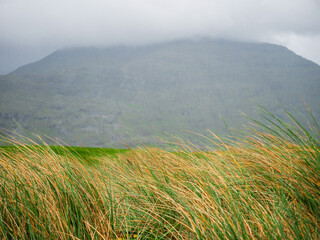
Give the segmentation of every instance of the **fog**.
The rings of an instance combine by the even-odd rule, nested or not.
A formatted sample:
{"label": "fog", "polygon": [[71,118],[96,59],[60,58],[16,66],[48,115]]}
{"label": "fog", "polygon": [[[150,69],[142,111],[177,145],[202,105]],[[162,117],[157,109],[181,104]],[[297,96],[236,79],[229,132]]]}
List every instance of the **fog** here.
{"label": "fog", "polygon": [[59,48],[75,46],[106,46],[123,44],[130,45],[148,44],[185,38],[204,37],[221,38],[244,41],[253,41],[274,43],[284,45],[298,54],[320,64],[320,0],[314,0],[175,0],[55,0],[0,0],[0,75],[9,72],[21,65],[38,59]]}

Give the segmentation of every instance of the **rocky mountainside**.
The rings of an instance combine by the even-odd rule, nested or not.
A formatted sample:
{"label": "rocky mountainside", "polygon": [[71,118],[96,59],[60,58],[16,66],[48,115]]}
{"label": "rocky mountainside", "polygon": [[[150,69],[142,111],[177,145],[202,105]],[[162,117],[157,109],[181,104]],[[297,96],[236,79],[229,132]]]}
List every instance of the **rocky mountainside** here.
{"label": "rocky mountainside", "polygon": [[37,62],[26,65],[7,75],[0,77],[0,128],[15,129],[36,130],[52,137],[56,137],[71,145],[102,146],[123,146],[122,144],[148,143],[165,132],[178,135],[182,129],[203,133],[208,129],[223,135],[227,129],[223,119],[233,128],[238,128],[247,121],[240,112],[256,117],[255,109],[257,103],[266,107],[279,116],[282,114],[281,105],[290,109],[295,108],[301,111],[305,110],[301,97],[306,101],[318,120],[320,119],[320,66],[297,55],[282,46],[267,44],[204,40],[186,40],[154,45],[134,47],[120,46],[105,48],[79,48],[59,50]]}

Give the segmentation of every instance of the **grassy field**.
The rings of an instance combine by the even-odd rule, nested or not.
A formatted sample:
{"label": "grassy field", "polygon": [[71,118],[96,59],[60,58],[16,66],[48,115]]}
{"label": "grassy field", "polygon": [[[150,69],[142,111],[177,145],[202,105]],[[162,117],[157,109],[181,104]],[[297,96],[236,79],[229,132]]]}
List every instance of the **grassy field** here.
{"label": "grassy field", "polygon": [[210,146],[200,149],[190,143],[178,141],[171,151],[158,148],[142,148],[131,150],[120,150],[40,146],[20,144],[18,139],[9,140],[12,146],[0,148],[0,238],[6,239],[320,239],[320,129],[316,122],[307,130],[292,117],[292,125],[286,124],[266,111],[266,116],[272,128],[256,123],[255,129],[235,142],[220,141],[213,133]]}
{"label": "grassy field", "polygon": [[[124,153],[128,151],[127,149],[102,148],[85,147],[63,146],[49,146],[33,145],[32,148],[37,151],[41,151],[46,150],[61,157],[66,157],[77,158],[84,163],[90,164],[94,164],[96,163],[98,158],[108,156],[110,157],[115,156],[120,153]],[[17,144],[12,144],[14,145],[0,146],[0,148],[5,151],[15,153],[17,150]],[[19,145],[18,143],[18,149],[20,146]]]}

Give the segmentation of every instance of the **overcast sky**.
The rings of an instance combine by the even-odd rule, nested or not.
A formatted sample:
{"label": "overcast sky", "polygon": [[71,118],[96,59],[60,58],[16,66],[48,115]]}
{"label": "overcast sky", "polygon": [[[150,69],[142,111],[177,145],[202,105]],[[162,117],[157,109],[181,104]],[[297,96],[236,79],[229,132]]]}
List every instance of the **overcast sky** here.
{"label": "overcast sky", "polygon": [[21,65],[38,59],[59,48],[74,46],[107,46],[117,44],[142,44],[174,40],[183,38],[200,37],[224,38],[245,41],[254,41],[274,43],[284,45],[298,54],[320,64],[320,0],[0,0],[0,74],[6,73]]}

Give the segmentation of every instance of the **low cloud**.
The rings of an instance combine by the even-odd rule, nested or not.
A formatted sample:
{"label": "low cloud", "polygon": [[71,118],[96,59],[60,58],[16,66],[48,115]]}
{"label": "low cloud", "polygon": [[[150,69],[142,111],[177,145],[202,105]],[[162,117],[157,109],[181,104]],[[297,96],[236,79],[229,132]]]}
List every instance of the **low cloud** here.
{"label": "low cloud", "polygon": [[[175,0],[48,0],[0,0],[0,48],[7,46],[46,47],[50,49],[71,46],[104,46],[118,44],[141,44],[158,42],[191,37],[204,36],[216,38],[225,38],[237,40],[258,41],[279,43],[299,49],[306,55],[312,52],[314,59],[320,59],[312,50],[310,44],[316,44],[315,40],[319,40],[320,32],[320,0],[314,0]],[[300,46],[307,42],[309,43],[309,47]]]}

